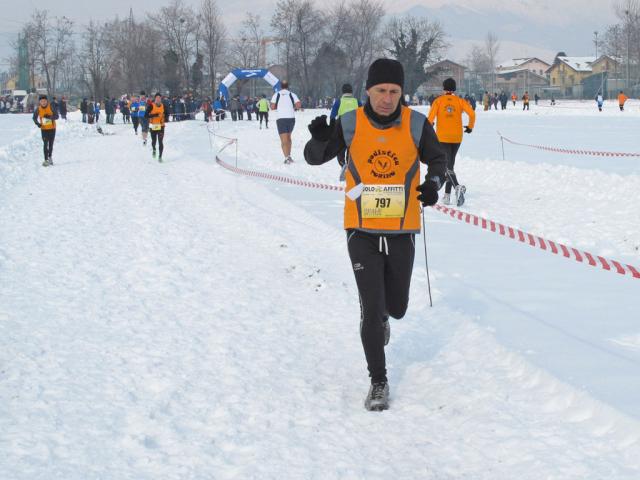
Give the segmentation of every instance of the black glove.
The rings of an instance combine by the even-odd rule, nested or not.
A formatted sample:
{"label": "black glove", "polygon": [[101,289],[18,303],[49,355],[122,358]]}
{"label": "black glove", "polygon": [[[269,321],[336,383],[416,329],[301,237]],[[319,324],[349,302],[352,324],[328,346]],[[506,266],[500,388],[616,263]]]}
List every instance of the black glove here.
{"label": "black glove", "polygon": [[468,134],[472,133],[473,129],[467,126],[464,127],[464,132]]}
{"label": "black glove", "polygon": [[421,194],[417,197],[419,201],[421,201],[424,206],[431,206],[437,203],[439,197],[438,194],[438,186],[432,179],[427,179],[427,180],[415,189]]}
{"label": "black glove", "polygon": [[335,127],[335,119],[331,119],[329,126],[326,122],[327,116],[325,115],[316,117],[309,125],[308,128],[311,134],[313,139],[316,140],[325,142],[329,140],[332,134]]}

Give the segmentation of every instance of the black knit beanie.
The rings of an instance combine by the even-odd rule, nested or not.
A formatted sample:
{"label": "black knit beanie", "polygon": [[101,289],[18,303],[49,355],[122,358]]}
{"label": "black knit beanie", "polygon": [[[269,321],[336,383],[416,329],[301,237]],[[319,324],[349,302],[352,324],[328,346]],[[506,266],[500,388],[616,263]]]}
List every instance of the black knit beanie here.
{"label": "black knit beanie", "polygon": [[456,91],[456,83],[454,79],[452,78],[448,78],[443,81],[443,90],[452,92]]}
{"label": "black knit beanie", "polygon": [[369,67],[366,85],[367,90],[373,86],[384,83],[390,83],[399,85],[402,88],[404,88],[404,71],[401,63],[396,60],[390,59],[382,58],[374,61]]}
{"label": "black knit beanie", "polygon": [[346,83],[342,85],[342,89],[341,89],[343,94],[348,93],[353,93],[353,88],[350,83]]}

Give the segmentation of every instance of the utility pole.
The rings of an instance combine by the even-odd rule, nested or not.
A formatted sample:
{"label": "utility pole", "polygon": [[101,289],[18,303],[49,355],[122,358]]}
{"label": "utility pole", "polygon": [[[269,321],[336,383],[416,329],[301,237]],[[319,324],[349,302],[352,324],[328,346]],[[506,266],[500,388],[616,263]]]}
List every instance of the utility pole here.
{"label": "utility pole", "polygon": [[594,39],[595,49],[595,53],[596,61],[598,58],[598,36],[599,32],[598,31],[594,31]]}
{"label": "utility pole", "polygon": [[629,91],[630,83],[630,34],[631,26],[630,11],[625,9],[625,13],[627,20],[626,26],[627,34],[627,70],[626,87]]}

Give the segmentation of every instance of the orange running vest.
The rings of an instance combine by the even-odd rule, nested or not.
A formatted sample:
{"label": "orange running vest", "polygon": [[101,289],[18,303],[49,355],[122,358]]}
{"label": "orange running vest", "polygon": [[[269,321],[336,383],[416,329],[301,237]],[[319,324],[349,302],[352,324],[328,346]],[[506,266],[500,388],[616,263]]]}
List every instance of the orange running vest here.
{"label": "orange running vest", "polygon": [[150,117],[150,125],[159,125],[164,126],[165,124],[164,105],[157,106],[154,102],[152,105],[150,114],[160,114],[156,117]]}
{"label": "orange running vest", "polygon": [[[421,228],[420,211],[417,188],[420,182],[420,166],[418,145],[426,119],[422,114],[403,106],[400,123],[386,129],[375,128],[361,107],[342,116],[341,123],[348,150],[348,161],[345,177],[346,182],[344,216],[344,228],[361,230],[373,233],[419,233]],[[393,215],[385,217],[390,211]],[[403,203],[404,211],[399,207]]]}
{"label": "orange running vest", "polygon": [[38,111],[39,121],[41,125],[41,130],[52,130],[56,128],[56,124],[55,120],[51,119],[46,119],[43,117],[47,114],[53,116],[53,112],[50,104],[46,104],[48,105],[45,107],[38,106]]}

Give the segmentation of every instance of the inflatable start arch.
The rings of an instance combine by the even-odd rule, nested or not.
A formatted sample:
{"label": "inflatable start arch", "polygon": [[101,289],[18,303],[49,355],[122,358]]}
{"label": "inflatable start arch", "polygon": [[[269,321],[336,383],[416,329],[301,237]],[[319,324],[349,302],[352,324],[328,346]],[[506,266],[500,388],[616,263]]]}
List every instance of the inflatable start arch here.
{"label": "inflatable start arch", "polygon": [[271,85],[275,92],[281,89],[281,84],[278,78],[266,69],[233,69],[222,81],[219,87],[219,94],[228,100],[229,98],[229,89],[236,80],[241,79],[261,78]]}

